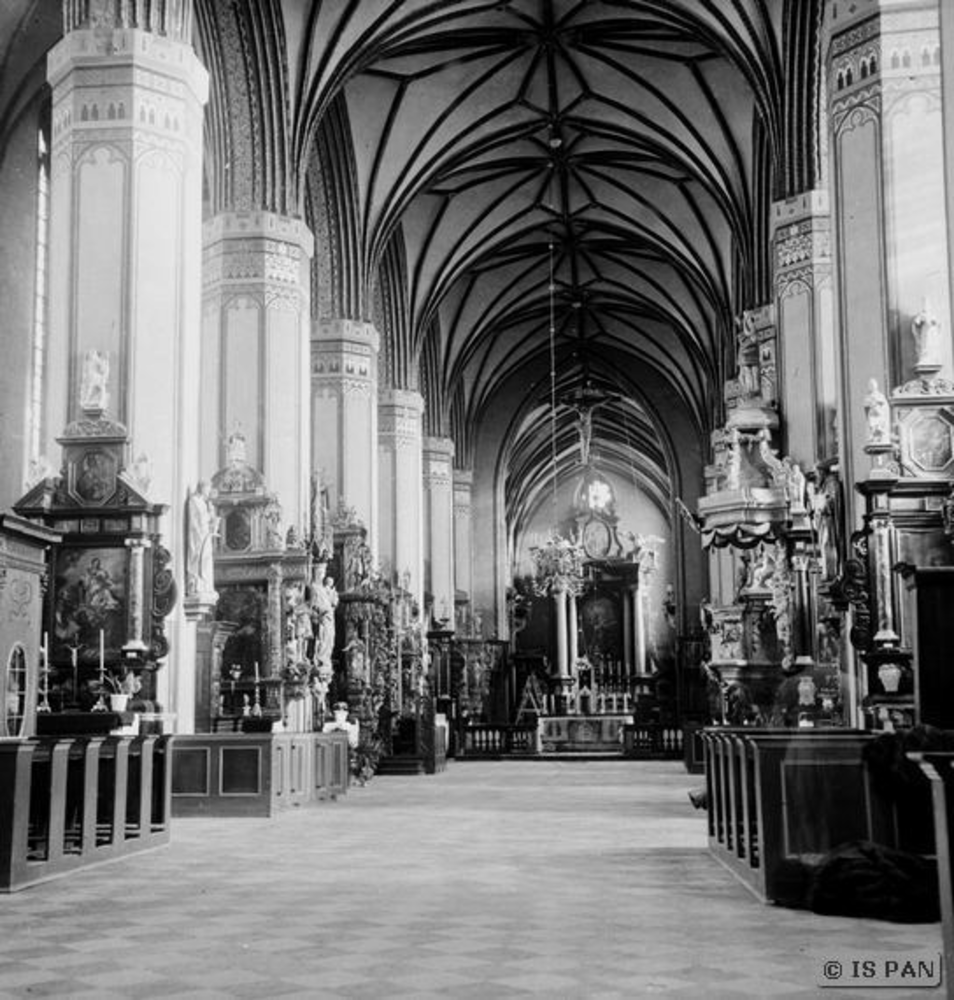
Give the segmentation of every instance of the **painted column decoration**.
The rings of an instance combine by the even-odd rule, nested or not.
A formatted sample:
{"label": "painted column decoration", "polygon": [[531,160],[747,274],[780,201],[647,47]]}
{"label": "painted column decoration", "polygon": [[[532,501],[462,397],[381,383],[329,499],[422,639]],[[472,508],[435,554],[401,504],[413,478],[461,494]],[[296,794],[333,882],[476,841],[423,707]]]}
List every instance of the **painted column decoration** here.
{"label": "painted column decoration", "polygon": [[357,518],[368,530],[367,542],[374,556],[378,551],[378,400],[377,379],[379,335],[371,324],[349,319],[322,320],[313,325],[311,348],[312,424],[312,467],[320,471],[322,487],[328,490],[328,508],[333,511],[345,506],[353,510]]}
{"label": "painted column decoration", "polygon": [[[913,362],[907,331],[926,298],[933,303],[945,336],[941,349],[943,374],[950,377],[952,356],[942,130],[938,5],[866,0],[860,3],[831,5],[829,26],[828,77],[833,174],[832,184],[839,280],[838,318],[841,360],[842,440],[851,443],[842,458],[846,484],[865,479],[864,433],[859,421],[865,394],[872,378],[882,387],[903,383]],[[849,524],[858,527],[862,518],[858,498],[848,492]]]}
{"label": "painted column decoration", "polygon": [[423,471],[425,526],[425,589],[432,595],[435,617],[454,621],[455,598],[454,543],[454,500],[452,482],[454,443],[450,438],[427,437],[423,441]]}
{"label": "painted column decoration", "polygon": [[[94,350],[109,358],[107,393],[112,402],[110,416],[127,427],[134,453],[151,457],[151,495],[169,506],[165,532],[173,552],[181,549],[185,492],[197,480],[200,415],[200,343],[203,108],[208,92],[208,75],[191,48],[192,2],[153,4],[148,21],[139,22],[134,4],[64,4],[64,36],[47,55],[47,75],[52,92],[50,205],[49,316],[42,452],[54,454],[53,436],[78,416],[80,360]],[[175,710],[179,732],[191,731],[195,636],[179,605],[169,618],[170,669],[160,673],[158,698]],[[178,592],[185,593],[182,561],[174,562]]]}
{"label": "painted column decoration", "polygon": [[[760,357],[762,380],[771,382],[773,399],[778,392],[786,423],[788,456],[808,468],[837,458],[837,377],[831,254],[831,239],[828,191],[808,191],[772,205],[775,292],[780,366],[776,362],[774,345],[764,348]],[[782,384],[777,378],[777,366],[785,373]]]}
{"label": "painted column decoration", "polygon": [[392,388],[381,391],[379,396],[378,457],[380,482],[379,533],[379,550],[381,565],[402,580],[407,575],[409,589],[422,608],[424,587],[422,431],[423,398],[418,392]]}
{"label": "painted column decoration", "polygon": [[281,501],[287,522],[305,530],[308,513],[310,408],[308,343],[310,259],[313,254],[313,236],[300,220],[263,211],[221,213],[203,226],[204,257],[201,442],[201,469],[208,476],[226,463],[226,442],[236,430],[244,434],[247,462],[261,472]]}

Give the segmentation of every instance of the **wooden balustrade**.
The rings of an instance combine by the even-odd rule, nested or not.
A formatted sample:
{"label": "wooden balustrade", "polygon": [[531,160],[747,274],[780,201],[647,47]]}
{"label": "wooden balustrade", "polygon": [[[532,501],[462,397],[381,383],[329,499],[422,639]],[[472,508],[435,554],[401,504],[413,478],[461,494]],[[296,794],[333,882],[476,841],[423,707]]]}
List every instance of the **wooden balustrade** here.
{"label": "wooden balustrade", "polygon": [[96,864],[167,844],[170,836],[170,781],[169,748],[172,737],[94,737],[0,739],[0,891],[10,892]]}
{"label": "wooden balustrade", "polygon": [[636,759],[673,760],[682,760],[684,755],[682,727],[675,725],[669,725],[657,722],[626,724],[622,727],[622,750],[624,756]]}
{"label": "wooden balustrade", "polygon": [[812,866],[832,849],[850,840],[864,840],[890,847],[901,847],[896,804],[881,791],[863,759],[863,748],[872,738],[871,734],[853,730],[791,730],[715,727],[702,731],[708,803],[709,850],[763,900],[783,902],[801,901]]}
{"label": "wooden balustrade", "polygon": [[516,725],[477,723],[470,723],[462,731],[461,746],[463,750],[458,756],[471,757],[494,757],[517,754],[534,754],[537,748],[537,726],[532,724]]}

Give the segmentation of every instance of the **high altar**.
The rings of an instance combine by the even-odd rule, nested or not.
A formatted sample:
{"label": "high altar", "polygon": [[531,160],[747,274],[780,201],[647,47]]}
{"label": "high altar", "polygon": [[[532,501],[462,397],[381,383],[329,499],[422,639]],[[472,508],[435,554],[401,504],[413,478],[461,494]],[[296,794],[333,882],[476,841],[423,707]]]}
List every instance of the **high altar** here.
{"label": "high altar", "polygon": [[[533,549],[534,577],[522,583],[518,600],[526,606],[534,606],[549,623],[549,642],[536,657],[519,638],[522,627],[518,626],[517,658],[526,668],[514,722],[536,721],[540,751],[619,753],[635,721],[664,725],[674,713],[674,693],[666,678],[667,649],[658,648],[649,620],[664,620],[659,597],[652,595],[662,537],[644,535],[621,527],[615,492],[608,478],[589,462],[574,493],[571,516],[545,543]],[[545,608],[539,608],[539,598],[546,599]]]}

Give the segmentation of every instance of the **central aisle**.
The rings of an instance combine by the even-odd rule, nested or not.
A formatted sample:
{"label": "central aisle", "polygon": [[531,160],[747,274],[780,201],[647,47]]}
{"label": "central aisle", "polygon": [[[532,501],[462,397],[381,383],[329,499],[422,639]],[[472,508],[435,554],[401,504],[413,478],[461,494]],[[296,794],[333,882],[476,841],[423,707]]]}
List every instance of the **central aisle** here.
{"label": "central aisle", "polygon": [[[340,800],[267,820],[176,820],[171,847],[0,899],[0,998],[44,995],[102,1000],[151,997],[464,998],[542,997],[571,998],[818,996],[814,983],[825,952],[940,948],[940,928],[823,917],[763,906],[706,854],[704,815],[691,809],[686,792],[700,782],[675,763],[508,761],[452,764],[441,776],[379,777]],[[860,991],[824,990],[824,996],[860,998]],[[906,994],[878,989],[879,999]]]}

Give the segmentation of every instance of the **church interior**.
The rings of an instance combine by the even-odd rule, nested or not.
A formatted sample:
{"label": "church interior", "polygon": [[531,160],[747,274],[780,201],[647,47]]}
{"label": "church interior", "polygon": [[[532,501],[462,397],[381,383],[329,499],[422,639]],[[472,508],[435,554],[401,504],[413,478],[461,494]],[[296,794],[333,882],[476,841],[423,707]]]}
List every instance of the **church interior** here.
{"label": "church interior", "polygon": [[[66,906],[108,906],[108,870],[132,898],[149,897],[159,938],[192,877],[212,895],[189,914],[226,913],[271,886],[295,893],[296,867],[254,872],[256,851],[307,842],[307,866],[326,887],[307,911],[326,941],[345,925],[371,951],[394,918],[363,928],[370,897],[436,933],[458,878],[473,890],[469,922],[443,943],[457,957],[489,930],[522,881],[581,913],[576,941],[608,948],[593,886],[662,958],[622,941],[615,976],[574,957],[538,912],[532,941],[505,977],[348,979],[339,963],[290,980],[181,980],[181,996],[697,996],[707,964],[685,967],[680,921],[710,957],[758,965],[749,943],[774,932],[801,942],[745,976],[722,980],[725,995],[814,995],[816,971],[802,954],[826,939],[954,959],[954,898],[948,832],[954,823],[954,11],[943,0],[10,0],[0,10],[0,891],[13,893],[9,941],[36,948],[6,994],[42,988],[42,945],[25,943]],[[852,851],[883,878],[904,873],[890,906],[829,893],[823,879]],[[51,979],[49,996],[173,995],[145,981]],[[386,862],[425,866],[428,816],[445,824],[429,903]],[[536,802],[540,824],[566,829],[541,855],[520,850]],[[594,885],[557,885],[567,856],[588,857]],[[206,839],[245,859],[240,874],[210,855]],[[724,917],[725,939],[692,914],[696,904]],[[277,917],[267,942],[270,955],[295,934]],[[645,851],[643,868],[622,857],[627,841]],[[640,891],[624,899],[617,875],[626,870]]]}

